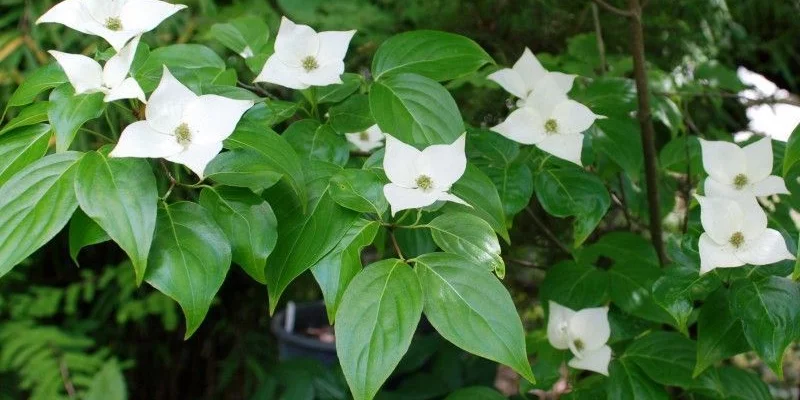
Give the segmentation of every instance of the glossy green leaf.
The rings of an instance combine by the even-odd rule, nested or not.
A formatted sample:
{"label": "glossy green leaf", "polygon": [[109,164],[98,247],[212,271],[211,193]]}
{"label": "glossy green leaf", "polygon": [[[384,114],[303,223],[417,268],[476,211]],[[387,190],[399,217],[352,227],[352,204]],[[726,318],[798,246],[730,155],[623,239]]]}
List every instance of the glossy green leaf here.
{"label": "glossy green leaf", "polygon": [[549,268],[540,289],[540,293],[543,304],[550,300],[575,310],[602,305],[608,297],[610,282],[608,272],[590,265],[567,260],[559,263]]}
{"label": "glossy green leaf", "polygon": [[652,286],[662,275],[662,271],[656,266],[652,265],[632,263],[627,261],[616,261],[609,271],[610,281],[610,295],[612,301],[625,311],[638,317],[657,322],[675,323],[674,319],[663,309],[654,302],[652,295]]}
{"label": "glossy green leaf", "polygon": [[356,211],[364,213],[373,213],[380,216],[388,209],[388,202],[383,193],[384,180],[373,170],[345,169],[332,177],[330,183],[330,194],[333,200],[343,207]]}
{"label": "glossy green leaf", "polygon": [[67,152],[48,156],[32,163],[17,173],[0,187],[0,211],[0,278],[15,266],[55,236],[67,223],[78,205],[73,188],[73,183],[77,169],[77,164],[83,154],[75,152]]}
{"label": "glossy green leaf", "polygon": [[331,107],[328,112],[328,116],[330,125],[337,133],[342,134],[360,132],[365,130],[376,123],[372,116],[370,108],[369,99],[367,95],[358,94],[350,97],[341,103]]}
{"label": "glossy green leaf", "polygon": [[666,268],[664,275],[653,284],[652,291],[653,300],[673,317],[677,323],[677,328],[684,333],[688,333],[688,323],[693,310],[693,301],[697,298],[701,298],[717,289],[722,284],[716,274],[699,275],[698,270],[692,268],[676,267]]}
{"label": "glossy green leaf", "polygon": [[741,321],[731,313],[730,307],[731,301],[729,290],[722,287],[710,295],[700,310],[697,320],[697,362],[694,368],[693,376],[697,376],[710,366],[717,362],[748,350],[749,346],[745,337]]}
{"label": "glossy green leaf", "polygon": [[497,391],[488,387],[475,387],[469,387],[460,389],[446,397],[445,400],[503,400],[507,398]]}
{"label": "glossy green leaf", "polygon": [[700,143],[696,136],[690,136],[684,135],[670,141],[660,150],[659,159],[659,163],[661,167],[669,171],[685,174],[690,171],[693,176],[697,176],[704,172],[703,169]]}
{"label": "glossy green leaf", "polygon": [[270,34],[269,28],[261,17],[253,15],[248,15],[233,19],[226,23],[219,23],[212,25],[209,31],[209,37],[215,39],[229,49],[238,54],[242,54],[247,47],[254,53],[260,52],[267,44]]}
{"label": "glossy green leaf", "polygon": [[632,118],[608,118],[597,120],[591,128],[593,149],[604,154],[623,169],[632,179],[636,180],[641,172],[643,164],[641,137],[638,121]]}
{"label": "glossy green leaf", "polygon": [[457,255],[445,253],[433,253],[416,257],[416,271],[423,289],[425,301],[424,312],[431,323],[443,337],[460,348],[477,355],[509,366],[529,381],[535,382],[527,357],[523,327],[510,295],[500,282],[483,266]]}
{"label": "glossy green leaf", "polygon": [[800,283],[785,278],[772,276],[754,280],[742,279],[735,281],[731,288],[731,310],[733,315],[741,319],[745,337],[750,345],[772,370],[782,379],[783,373],[782,364],[786,348],[800,336],[800,306]]}
{"label": "glossy green leaf", "polygon": [[783,162],[782,174],[785,178],[793,166],[800,161],[800,124],[798,124],[792,132],[787,142]]}
{"label": "glossy green leaf", "polygon": [[414,74],[399,74],[374,83],[371,88],[369,98],[372,115],[383,132],[389,133],[405,143],[422,147],[434,144],[451,144],[465,131],[461,115],[454,99],[442,85],[430,79]]}
{"label": "glossy green leaf", "polygon": [[400,260],[389,259],[381,261],[367,267],[353,279],[346,291],[336,317],[336,347],[342,369],[355,400],[371,400],[399,362],[408,349],[420,318],[423,307],[423,294],[417,277],[409,266]]}
{"label": "glossy green leaf", "polygon": [[625,351],[623,357],[635,363],[651,379],[663,385],[672,386],[689,387],[696,384],[693,380],[692,373],[695,363],[695,343],[689,339],[676,332],[657,331],[648,334],[635,340]]}
{"label": "glossy green leaf", "polygon": [[446,213],[435,218],[425,226],[431,229],[432,237],[435,243],[445,252],[461,255],[479,265],[483,265],[502,279],[505,275],[505,265],[500,255],[501,249],[495,233],[487,222],[471,214],[457,212],[455,213]]}
{"label": "glossy green leaf", "polygon": [[41,101],[33,104],[22,109],[19,114],[7,123],[0,131],[0,136],[14,129],[41,123],[48,121],[48,110],[51,104],[47,101]]}
{"label": "glossy green leaf", "polygon": [[111,359],[103,364],[99,371],[95,375],[89,384],[87,392],[83,398],[86,400],[125,400],[128,398],[127,393],[127,388],[125,378],[118,363],[115,359]]}
{"label": "glossy green leaf", "polygon": [[769,386],[757,375],[749,371],[730,366],[724,366],[714,371],[718,374],[719,386],[725,393],[720,397],[727,400],[773,400],[774,398],[770,391]]}
{"label": "glossy green leaf", "polygon": [[491,179],[498,191],[502,203],[506,218],[510,220],[528,205],[534,192],[533,179],[532,173],[528,165],[521,163],[514,163],[504,166],[486,165],[482,164],[477,164],[482,171]]}
{"label": "glossy green leaf", "polygon": [[103,93],[98,93],[75,95],[73,89],[68,85],[63,85],[52,92],[50,96],[50,106],[48,110],[48,118],[55,133],[56,143],[56,152],[62,152],[68,150],[74,139],[80,127],[86,122],[92,119],[98,118],[104,111]]}
{"label": "glossy green leaf", "polygon": [[295,122],[286,129],[282,136],[294,149],[301,157],[329,162],[342,166],[346,164],[349,157],[349,145],[344,136],[338,134],[328,125],[321,125],[318,121],[310,119],[306,119]]}
{"label": "glossy green leaf", "polygon": [[311,268],[312,273],[320,287],[324,298],[329,321],[332,325],[335,321],[335,316],[346,288],[362,267],[361,256],[362,249],[372,243],[380,227],[379,222],[359,219],[351,227],[333,250]]}
{"label": "glossy green leaf", "polygon": [[240,124],[245,125],[250,124],[270,128],[294,116],[300,106],[296,103],[285,101],[268,99],[255,105],[245,113],[242,117]]}
{"label": "glossy green leaf", "polygon": [[575,247],[579,246],[592,233],[606,213],[610,206],[611,201],[608,191],[602,181],[597,177],[582,170],[574,168],[567,168],[563,169],[545,169],[535,177],[535,186],[537,198],[545,210],[551,215],[562,218],[572,216],[576,217],[573,223],[574,230],[573,234]]}
{"label": "glossy green leaf", "polygon": [[278,182],[284,175],[276,170],[272,164],[265,159],[262,154],[254,150],[246,148],[240,148],[218,154],[207,166],[205,170],[206,178],[218,183],[231,186],[250,188],[256,190],[269,188]]}
{"label": "glossy green leaf", "polygon": [[646,376],[636,364],[630,361],[626,358],[613,360],[609,366],[609,378],[607,390],[610,399],[638,399],[667,400],[669,396],[663,387]]}
{"label": "glossy green leaf", "polygon": [[340,76],[343,83],[324,86],[317,88],[317,104],[330,103],[337,103],[344,100],[359,89],[364,81],[364,79],[361,75],[352,73],[345,73]]}
{"label": "glossy green leaf", "polygon": [[78,254],[84,247],[105,242],[111,240],[111,237],[93,220],[89,217],[79,208],[78,208],[73,215],[69,223],[69,229],[68,233],[69,241],[69,250],[70,256],[74,263],[78,266]]}
{"label": "glossy green leaf", "polygon": [[156,87],[161,78],[164,66],[170,69],[171,73],[182,82],[187,85],[190,81],[198,83],[211,81],[225,69],[225,63],[214,51],[205,46],[197,44],[175,44],[167,46],[160,47],[150,52],[148,57],[139,68],[134,70],[132,74],[145,92],[150,92]]}
{"label": "glossy green leaf", "polygon": [[68,82],[67,78],[63,71],[57,63],[51,63],[40,68],[29,74],[12,95],[8,102],[7,107],[26,105],[33,102],[40,93],[47,90]]}
{"label": "glossy green leaf", "polygon": [[18,129],[0,137],[0,187],[15,174],[26,166],[43,157],[48,149],[51,132],[50,126],[45,124],[41,124]]}
{"label": "glossy green leaf", "polygon": [[467,37],[445,32],[426,30],[420,30],[398,34],[385,41],[379,48],[374,57],[372,65],[372,74],[376,80],[385,79],[389,77],[404,73],[415,73],[437,81],[445,81],[461,77],[473,73],[486,64],[494,63],[492,59],[477,43]]}
{"label": "glossy green leaf", "polygon": [[108,233],[111,238],[122,248],[131,259],[136,275],[137,283],[141,283],[145,274],[156,223],[158,193],[155,179],[150,166],[146,160],[134,158],[107,158],[97,151],[85,154],[80,164],[74,186],[76,195],[82,210]]}
{"label": "glossy green leaf", "polygon": [[570,93],[570,98],[583,104],[590,108],[594,113],[611,118],[630,118],[630,113],[637,109],[637,98],[635,86],[633,80],[628,78],[604,77],[594,79],[585,86],[576,86]]}
{"label": "glossy green leaf", "polygon": [[298,203],[305,205],[308,199],[305,187],[305,180],[302,166],[299,157],[292,147],[284,138],[273,131],[254,124],[239,124],[236,130],[224,143],[228,149],[249,149],[254,151],[262,157],[262,162],[271,170],[282,174],[287,182]]}
{"label": "glossy green leaf", "polygon": [[158,290],[175,300],[182,308],[187,324],[185,338],[189,338],[202,323],[215,296],[222,284],[229,269],[231,261],[231,248],[225,235],[208,212],[203,207],[186,201],[159,207],[155,235],[149,259],[145,280]]}
{"label": "glossy green leaf", "polygon": [[468,164],[467,168],[464,174],[452,187],[450,192],[467,202],[471,207],[449,202],[444,205],[443,210],[456,210],[466,212],[477,216],[484,220],[508,243],[510,242],[508,231],[505,222],[505,216],[502,203],[496,188],[489,177],[486,176],[478,167]]}
{"label": "glossy green leaf", "polygon": [[205,188],[201,191],[199,202],[210,214],[225,234],[231,246],[233,262],[238,264],[254,279],[260,283],[266,283],[265,269],[267,258],[275,247],[277,240],[277,220],[270,205],[261,198],[245,188],[227,187]]}

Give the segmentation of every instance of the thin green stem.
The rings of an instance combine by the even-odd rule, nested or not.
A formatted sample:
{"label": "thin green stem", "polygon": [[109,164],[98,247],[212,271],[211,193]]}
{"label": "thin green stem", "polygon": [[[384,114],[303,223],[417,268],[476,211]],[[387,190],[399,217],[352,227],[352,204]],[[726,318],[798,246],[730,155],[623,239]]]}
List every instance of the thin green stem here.
{"label": "thin green stem", "polygon": [[108,110],[106,109],[104,112],[105,119],[114,138],[119,138],[119,133],[114,125],[111,120]]}
{"label": "thin green stem", "polygon": [[1,117],[0,115],[0,125],[5,119],[6,114],[7,116],[7,112],[9,108],[9,107],[7,104],[4,108],[2,115]]}
{"label": "thin green stem", "polygon": [[83,131],[87,132],[91,134],[99,137],[109,142],[109,143],[113,143],[114,141],[113,139],[103,134],[93,130],[86,128],[81,127],[80,130]]}

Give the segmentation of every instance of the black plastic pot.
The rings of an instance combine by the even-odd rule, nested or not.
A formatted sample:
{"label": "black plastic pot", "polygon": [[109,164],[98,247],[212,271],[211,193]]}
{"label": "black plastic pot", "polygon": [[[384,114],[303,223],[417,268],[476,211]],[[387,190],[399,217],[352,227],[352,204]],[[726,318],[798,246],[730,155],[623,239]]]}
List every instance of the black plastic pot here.
{"label": "black plastic pot", "polygon": [[271,321],[271,329],[278,339],[279,357],[281,361],[298,358],[308,358],[315,359],[328,366],[336,364],[338,360],[334,343],[326,343],[304,333],[310,328],[321,328],[329,326],[326,310],[323,301],[309,303],[297,304],[290,302],[285,309],[277,313]]}

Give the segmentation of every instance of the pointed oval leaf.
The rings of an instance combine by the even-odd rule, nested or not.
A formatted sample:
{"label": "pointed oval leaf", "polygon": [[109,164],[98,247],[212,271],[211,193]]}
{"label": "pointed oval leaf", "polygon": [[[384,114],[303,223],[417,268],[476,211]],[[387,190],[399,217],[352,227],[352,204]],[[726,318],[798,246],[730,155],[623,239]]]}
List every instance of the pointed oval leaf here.
{"label": "pointed oval leaf", "polygon": [[145,280],[156,289],[175,300],[181,307],[185,316],[187,325],[185,338],[190,337],[202,322],[229,269],[231,261],[231,248],[225,235],[205,209],[195,203],[181,202],[159,207],[155,235],[149,259]]}
{"label": "pointed oval leaf", "polygon": [[36,70],[26,77],[21,84],[13,94],[9,100],[7,107],[26,105],[33,102],[40,93],[47,90],[68,82],[67,78],[60,66],[56,63],[51,63]]}
{"label": "pointed oval leaf", "polygon": [[83,248],[89,246],[105,242],[112,239],[96,222],[89,217],[78,207],[70,221],[68,236],[70,256],[74,263],[79,266],[78,259],[78,255]]}
{"label": "pointed oval leaf", "polygon": [[541,286],[540,293],[544,304],[551,300],[570,308],[577,310],[590,307],[597,307],[603,304],[608,298],[610,280],[607,272],[592,265],[565,260],[549,268],[544,281]]}
{"label": "pointed oval leaf", "polygon": [[339,104],[335,105],[330,108],[328,113],[330,126],[339,134],[353,133],[364,131],[376,123],[371,114],[368,95],[356,94]]}
{"label": "pointed oval leaf", "polygon": [[378,262],[367,267],[355,277],[346,290],[336,317],[336,347],[342,369],[355,400],[371,400],[392,372],[408,349],[420,318],[423,307],[422,290],[416,276],[410,267],[400,260],[391,259]]}
{"label": "pointed oval leaf", "polygon": [[96,93],[75,95],[74,91],[70,85],[63,85],[51,93],[50,98],[50,106],[48,110],[48,118],[55,132],[56,140],[56,151],[61,152],[68,150],[74,139],[80,127],[86,122],[92,119],[98,118],[103,112],[104,108],[103,93]]}
{"label": "pointed oval leaf", "polygon": [[434,242],[445,252],[461,255],[471,260],[477,264],[485,266],[502,279],[505,274],[505,265],[500,255],[500,245],[494,232],[487,222],[473,215],[460,212],[446,213],[437,217],[426,225],[431,231]]}
{"label": "pointed oval leaf", "polygon": [[497,190],[490,178],[478,168],[469,163],[464,174],[451,188],[451,193],[466,201],[471,207],[449,202],[443,206],[443,210],[456,210],[473,214],[488,222],[491,227],[508,243],[510,243],[509,233],[506,226],[504,209]]}
{"label": "pointed oval leaf", "polygon": [[701,309],[697,319],[697,361],[692,375],[697,376],[707,368],[717,362],[748,350],[748,346],[740,320],[731,313],[730,307],[731,301],[728,288],[721,288],[709,296]]}
{"label": "pointed oval leaf", "polygon": [[21,128],[0,137],[0,187],[21,169],[44,156],[47,150],[52,132],[49,125],[42,124]]}
{"label": "pointed oval leaf", "polygon": [[356,211],[366,213],[374,213],[380,216],[388,209],[388,202],[383,193],[384,182],[377,173],[371,170],[345,169],[332,177],[330,183],[330,193],[334,201],[346,208]]}
{"label": "pointed oval leaf", "polygon": [[277,183],[283,176],[283,174],[272,169],[269,163],[265,162],[263,156],[254,150],[242,148],[221,153],[214,158],[208,165],[205,170],[206,178],[210,179],[218,183],[226,185],[253,189],[255,191],[268,188]]}
{"label": "pointed oval leaf", "polygon": [[55,236],[67,223],[78,205],[73,189],[73,185],[78,162],[83,154],[75,152],[66,152],[45,157],[25,167],[0,187],[0,240],[0,278],[15,266]]}
{"label": "pointed oval leaf", "polygon": [[430,253],[416,258],[416,271],[423,289],[425,301],[424,312],[431,323],[443,337],[457,346],[471,353],[509,366],[529,381],[535,382],[527,356],[523,327],[510,295],[500,282],[485,268],[457,255],[444,253]]}
{"label": "pointed oval leaf", "polygon": [[668,400],[669,396],[662,386],[653,381],[645,375],[637,365],[624,358],[617,360],[613,360],[609,366],[609,378],[607,390],[610,399],[639,399]]}
{"label": "pointed oval leaf", "polygon": [[22,109],[19,114],[7,123],[0,131],[0,136],[14,129],[26,126],[37,124],[48,120],[48,110],[51,104],[47,101],[40,101]]}

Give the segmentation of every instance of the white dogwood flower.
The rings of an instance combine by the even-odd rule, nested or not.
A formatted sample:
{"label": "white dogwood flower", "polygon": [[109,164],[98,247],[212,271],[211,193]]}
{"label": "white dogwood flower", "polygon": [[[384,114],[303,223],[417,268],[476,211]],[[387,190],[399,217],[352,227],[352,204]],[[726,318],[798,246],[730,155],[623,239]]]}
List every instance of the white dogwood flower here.
{"label": "white dogwood flower", "polygon": [[355,133],[349,133],[345,134],[346,139],[358,149],[363,152],[369,152],[379,147],[383,146],[384,134],[380,129],[377,124],[372,126],[361,132]]}
{"label": "white dogwood flower", "polygon": [[568,93],[571,89],[576,76],[559,72],[550,72],[545,69],[534,55],[529,48],[526,47],[522,55],[511,68],[507,68],[499,70],[487,76],[488,79],[497,83],[508,92],[520,99],[517,104],[520,108],[525,104],[525,100],[534,90],[542,78],[546,76],[554,80],[564,94]]}
{"label": "white dogwood flower", "polygon": [[206,95],[198,96],[174,78],[165,66],[161,81],[151,96],[145,110],[146,120],[133,123],[125,128],[116,146],[109,155],[114,157],[163,158],[186,166],[202,178],[206,165],[222,150],[222,141],[231,135],[244,112],[255,104],[249,100],[236,100],[216,95]]}
{"label": "white dogwood flower", "polygon": [[255,82],[268,82],[294,89],[304,89],[314,86],[324,86],[332,84],[342,83],[340,76],[344,73],[344,58],[351,40],[356,31],[339,31],[317,32],[307,25],[298,25],[283,16],[275,41],[274,52],[267,60],[260,74],[256,77]]}
{"label": "white dogwood flower", "polygon": [[120,99],[135,98],[145,102],[145,95],[136,80],[128,75],[139,41],[138,36],[133,39],[116,54],[109,59],[103,67],[95,60],[83,55],[65,53],[53,50],[49,52],[61,66],[71,84],[75,90],[75,94],[92,93],[101,92],[105,94],[104,101],[108,102]]}
{"label": "white dogwood flower", "polygon": [[695,195],[701,207],[701,223],[705,232],[699,237],[700,273],[703,274],[717,268],[729,268],[742,266],[746,264],[755,265],[766,265],[794,257],[788,250],[783,237],[777,230],[767,228],[767,215],[754,198],[741,197],[736,200],[722,197],[707,197]]}
{"label": "white dogwood flower", "polygon": [[704,183],[705,195],[714,197],[765,196],[776,194],[789,194],[784,181],[781,177],[772,175],[773,155],[770,138],[764,138],[742,148],[733,143],[722,141],[712,141],[700,140],[704,170],[710,175]]}
{"label": "white dogwood flower", "polygon": [[608,307],[589,308],[575,311],[551,301],[549,301],[549,316],[547,328],[548,340],[553,347],[562,350],[569,349],[575,357],[568,362],[569,367],[593,371],[608,376],[608,368],[611,358],[611,349],[606,344],[610,336],[610,325],[608,319]]}
{"label": "white dogwood flower", "polygon": [[384,194],[391,207],[392,216],[402,210],[418,208],[428,206],[438,201],[450,201],[470,206],[465,201],[450,193],[450,188],[464,174],[467,162],[465,151],[466,134],[462,134],[456,141],[449,145],[432,145],[421,151],[387,134],[386,139],[386,146],[383,164],[385,172],[391,183],[384,185]]}
{"label": "white dogwood flower", "polygon": [[535,89],[525,101],[525,106],[513,111],[504,122],[490,129],[510,139],[523,144],[533,144],[542,150],[562,159],[581,165],[581,156],[583,141],[583,132],[590,127],[599,116],[595,115],[589,108],[580,103],[569,99],[553,78],[545,77],[541,78]]}
{"label": "white dogwood flower", "polygon": [[187,7],[183,5],[176,5],[158,0],[66,0],[57,4],[40,17],[36,23],[59,23],[83,33],[103,37],[117,52],[132,38],[140,35],[153,29],[169,16]]}

